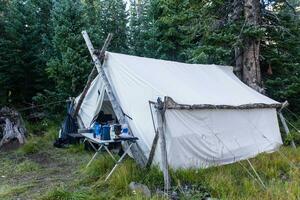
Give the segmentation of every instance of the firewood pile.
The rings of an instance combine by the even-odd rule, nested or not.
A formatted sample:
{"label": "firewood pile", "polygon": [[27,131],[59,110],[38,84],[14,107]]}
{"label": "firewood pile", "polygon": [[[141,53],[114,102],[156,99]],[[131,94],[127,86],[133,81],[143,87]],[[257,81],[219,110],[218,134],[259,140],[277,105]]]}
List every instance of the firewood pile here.
{"label": "firewood pile", "polygon": [[19,144],[24,144],[26,141],[26,137],[25,139],[26,134],[26,130],[24,122],[19,112],[18,112],[14,109],[6,107],[4,107],[0,109],[0,149],[5,145],[16,140],[17,140]]}

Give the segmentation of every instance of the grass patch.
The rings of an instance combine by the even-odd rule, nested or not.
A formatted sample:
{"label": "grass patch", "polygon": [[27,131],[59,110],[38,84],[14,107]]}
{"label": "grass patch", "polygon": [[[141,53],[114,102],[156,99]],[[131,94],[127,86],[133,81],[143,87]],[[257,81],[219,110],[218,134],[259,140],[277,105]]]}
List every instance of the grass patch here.
{"label": "grass patch", "polygon": [[43,148],[46,144],[46,142],[43,137],[37,137],[33,138],[34,137],[30,138],[29,139],[18,151],[20,151],[18,152],[25,155],[37,153],[41,150],[43,149]]}
{"label": "grass patch", "polygon": [[[281,148],[282,155],[277,152],[270,154],[262,154],[250,160],[262,179],[267,188],[264,190],[259,183],[256,182],[238,163],[217,167],[201,170],[201,173],[206,185],[212,188],[212,196],[222,199],[295,199],[295,200],[300,198],[300,181],[299,167],[293,167],[293,165],[299,166],[300,162],[300,153],[299,149],[292,149],[288,147]],[[247,167],[250,172],[254,174],[246,161],[242,161],[243,165]]]}
{"label": "grass patch", "polygon": [[13,199],[10,197],[12,197],[25,192],[26,191],[31,187],[33,186],[31,185],[20,185],[16,186],[4,185],[0,185],[0,199],[5,200],[5,199],[9,200],[7,199]]}
{"label": "grass patch", "polygon": [[[18,151],[18,153],[25,155],[34,154],[44,150],[46,146],[47,147],[53,146],[52,145],[53,141],[57,138],[58,133],[58,129],[57,125],[50,123],[45,120],[42,124],[43,125],[38,125],[38,128],[34,129],[33,130],[33,126],[29,128],[29,132],[30,134],[28,138],[27,137],[27,141]],[[34,136],[34,132],[38,131],[36,130],[40,130],[40,132],[44,132],[38,136]]]}
{"label": "grass patch", "polygon": [[66,150],[70,153],[86,153],[86,151],[83,142],[82,144],[72,145],[69,146]]}
{"label": "grass patch", "polygon": [[106,173],[108,173],[111,168],[113,167],[114,163],[110,157],[108,156],[110,155],[101,155],[91,163],[91,164],[87,169],[84,165],[84,167],[82,170],[83,176],[84,174],[84,180],[83,178],[82,183],[92,183],[98,180],[100,180],[104,178]]}
{"label": "grass patch", "polygon": [[[283,147],[280,154],[277,152],[270,154],[262,154],[257,157],[250,160],[265,184],[267,188],[263,189],[260,184],[251,177],[238,163],[204,169],[171,170],[171,174],[173,190],[179,193],[181,199],[203,199],[209,196],[221,199],[263,199],[267,200],[272,199],[300,199],[300,176],[299,172],[300,160],[300,153],[299,149],[292,149],[288,147]],[[80,172],[83,177],[73,182],[72,187],[79,188],[74,192],[79,192],[78,195],[83,193],[88,196],[87,199],[146,199],[142,194],[134,194],[130,191],[128,186],[131,181],[138,182],[147,185],[154,194],[152,199],[163,199],[159,195],[155,195],[155,190],[163,190],[163,179],[162,172],[156,167],[147,170],[139,168],[132,159],[126,159],[124,163],[120,165],[108,181],[104,182],[105,177],[114,164],[108,155],[104,154],[96,158],[88,168],[82,168]],[[246,161],[241,162],[253,174],[250,167]],[[76,200],[72,193],[70,198]],[[186,187],[191,187],[186,193]]]}
{"label": "grass patch", "polygon": [[19,164],[17,164],[15,169],[16,173],[21,174],[23,173],[36,171],[40,169],[40,165],[34,162],[29,160],[26,160],[24,161]]}
{"label": "grass patch", "polygon": [[64,188],[60,187],[62,188],[54,188],[54,189],[49,191],[47,194],[42,197],[41,196],[41,200],[83,200],[87,199],[89,195],[85,193],[75,192],[68,191]]}

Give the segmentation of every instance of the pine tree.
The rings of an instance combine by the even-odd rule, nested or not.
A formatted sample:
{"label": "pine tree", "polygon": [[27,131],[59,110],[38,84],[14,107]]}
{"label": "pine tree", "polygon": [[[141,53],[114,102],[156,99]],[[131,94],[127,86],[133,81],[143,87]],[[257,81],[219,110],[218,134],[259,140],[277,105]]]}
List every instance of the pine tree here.
{"label": "pine tree", "polygon": [[100,20],[101,18],[100,25],[102,31],[103,29],[103,33],[106,37],[109,33],[113,33],[114,35],[110,44],[109,50],[116,52],[125,53],[128,51],[127,40],[127,20],[128,14],[126,10],[126,5],[127,4],[122,1],[118,0],[101,0],[100,3],[100,9],[101,7],[100,14]]}
{"label": "pine tree", "polygon": [[139,17],[137,12],[138,10],[138,6],[140,6],[141,5],[137,5],[136,1],[132,1],[130,5],[129,31],[128,38],[128,44],[130,51],[131,54],[140,56],[141,54],[142,56],[143,48],[143,44],[144,46],[142,32],[143,31],[141,26],[142,26],[143,23],[148,23],[144,21],[146,20],[142,20],[140,15]]}
{"label": "pine tree", "polygon": [[55,97],[62,100],[67,98],[69,96],[76,96],[82,89],[86,80],[88,73],[92,67],[84,41],[80,32],[85,29],[87,22],[84,12],[84,6],[80,0],[63,0],[54,2],[53,9],[51,13],[51,17],[53,29],[53,39],[52,37],[53,55],[47,64],[47,70],[49,77],[54,81],[55,87]]}
{"label": "pine tree", "polygon": [[[279,101],[283,101],[288,100],[291,105],[290,107],[296,112],[300,112],[300,99],[298,98],[300,95],[300,26],[300,11],[295,11],[286,4],[277,3],[273,5],[273,12],[266,10],[263,20],[269,22],[265,32],[267,33],[262,42],[262,68],[264,79],[268,94]],[[297,1],[291,2],[294,7],[297,7]],[[298,6],[300,5],[298,1]]]}
{"label": "pine tree", "polygon": [[[35,63],[35,67],[38,73],[38,75],[35,79],[35,86],[37,89],[38,94],[42,92],[47,88],[48,90],[53,88],[55,87],[51,87],[52,83],[48,78],[48,76],[46,72],[47,63],[50,58],[51,58],[52,54],[52,47],[51,40],[53,32],[52,33],[52,28],[50,20],[50,14],[52,7],[52,0],[31,0],[34,7],[36,11],[37,20],[37,24],[35,30],[38,37],[37,45],[34,47],[37,49],[36,56],[38,58],[38,62]],[[36,96],[37,95],[33,96],[33,101]]]}
{"label": "pine tree", "polygon": [[23,1],[15,0],[7,2],[7,7],[4,12],[3,16],[4,24],[2,24],[4,30],[0,39],[1,48],[0,50],[1,54],[0,65],[0,79],[1,90],[5,91],[5,101],[17,105],[31,102],[31,98],[44,87],[41,82],[41,80],[46,80],[45,74],[43,70],[44,61],[40,55],[43,50],[41,31],[42,30],[38,12],[39,12],[39,8],[30,0]]}
{"label": "pine tree", "polygon": [[85,0],[84,2],[84,6],[85,14],[87,18],[87,31],[92,42],[93,41],[94,48],[100,48],[102,45],[107,35],[105,35],[104,28],[102,23],[104,19],[102,19],[103,15],[102,14],[102,5],[101,0]]}
{"label": "pine tree", "polygon": [[[7,10],[7,1],[3,0],[0,0],[0,30],[4,30],[5,28],[5,22],[7,13],[6,8]],[[4,82],[0,81],[0,85],[2,89],[0,91],[0,105],[5,104],[7,101],[7,95]],[[3,48],[5,33],[4,31],[0,31],[0,67],[1,69],[5,68],[1,65],[3,65],[3,54],[1,54],[1,50],[3,53]],[[0,73],[0,79],[2,79],[5,74],[6,73]]]}
{"label": "pine tree", "polygon": [[139,1],[137,2],[133,1],[130,5],[130,15],[129,26],[128,41],[131,54],[135,55],[149,57],[158,58],[160,57],[159,52],[159,48],[160,44],[158,40],[158,31],[155,22],[154,17],[155,1],[146,0],[144,1]]}
{"label": "pine tree", "polygon": [[182,53],[183,49],[187,46],[182,42],[184,38],[184,32],[181,28],[182,24],[186,18],[185,16],[180,14],[186,5],[184,1],[179,0],[167,1],[154,0],[151,4],[151,8],[150,13],[154,22],[155,29],[156,33],[156,39],[158,43],[158,47],[157,51],[158,51],[159,58],[173,60],[182,61],[186,60]]}

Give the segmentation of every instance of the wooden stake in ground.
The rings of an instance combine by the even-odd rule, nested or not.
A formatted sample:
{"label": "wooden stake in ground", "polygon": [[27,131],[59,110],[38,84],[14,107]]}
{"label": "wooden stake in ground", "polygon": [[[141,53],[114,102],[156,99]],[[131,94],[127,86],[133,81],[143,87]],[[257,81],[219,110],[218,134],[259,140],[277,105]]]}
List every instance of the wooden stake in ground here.
{"label": "wooden stake in ground", "polygon": [[6,107],[5,107],[0,110],[0,120],[3,130],[3,136],[0,142],[0,149],[4,144],[8,143],[14,139],[17,139],[19,142],[19,144],[24,144],[26,140],[25,138],[26,130],[24,123],[21,116],[16,110]]}

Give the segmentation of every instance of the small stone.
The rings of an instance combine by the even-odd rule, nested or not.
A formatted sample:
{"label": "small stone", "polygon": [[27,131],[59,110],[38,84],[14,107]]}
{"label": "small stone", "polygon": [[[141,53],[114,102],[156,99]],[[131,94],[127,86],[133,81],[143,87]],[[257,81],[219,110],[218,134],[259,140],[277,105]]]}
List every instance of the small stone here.
{"label": "small stone", "polygon": [[129,187],[135,195],[136,192],[139,192],[145,195],[145,197],[149,198],[151,197],[151,193],[148,187],[145,185],[139,183],[133,182],[132,181],[129,185]]}

